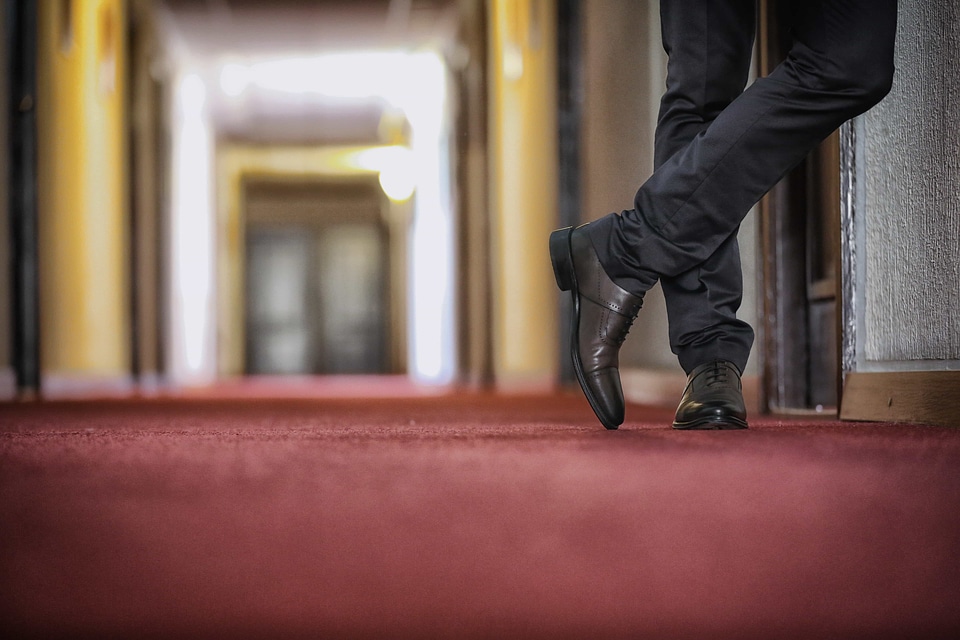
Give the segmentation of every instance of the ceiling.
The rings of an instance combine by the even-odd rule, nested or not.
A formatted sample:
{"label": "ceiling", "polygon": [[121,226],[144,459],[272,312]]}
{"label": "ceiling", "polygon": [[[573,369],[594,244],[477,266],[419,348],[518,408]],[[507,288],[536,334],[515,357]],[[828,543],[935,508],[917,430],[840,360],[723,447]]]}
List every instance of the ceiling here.
{"label": "ceiling", "polygon": [[416,46],[442,46],[456,32],[456,2],[450,0],[270,0],[158,0],[157,5],[174,31],[176,40],[191,56],[258,56],[274,55],[278,52],[298,53],[350,49],[389,48]]}
{"label": "ceiling", "polygon": [[207,80],[209,105],[218,137],[245,142],[280,144],[303,144],[376,143],[384,104],[378,99],[343,101],[302,94],[288,95],[252,90],[245,93],[242,99],[228,98],[217,90],[216,81],[219,68],[226,62],[248,64],[268,59],[360,50],[414,50],[426,48],[447,52],[457,42],[457,0],[224,0],[156,0],[153,7],[165,55],[180,69],[191,69]]}

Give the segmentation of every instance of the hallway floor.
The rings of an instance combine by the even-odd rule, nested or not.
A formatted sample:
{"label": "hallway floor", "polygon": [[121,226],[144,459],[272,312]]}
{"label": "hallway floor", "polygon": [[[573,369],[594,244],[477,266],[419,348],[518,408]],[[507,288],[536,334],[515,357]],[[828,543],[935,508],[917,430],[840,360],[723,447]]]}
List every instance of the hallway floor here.
{"label": "hallway floor", "polygon": [[600,428],[579,393],[544,396],[452,395],[281,399],[243,397],[0,404],[0,619],[8,637],[382,637],[911,638],[959,637],[960,615],[960,429],[769,418],[754,418],[749,431],[679,433],[668,428],[672,412],[630,405],[627,424],[613,433]]}

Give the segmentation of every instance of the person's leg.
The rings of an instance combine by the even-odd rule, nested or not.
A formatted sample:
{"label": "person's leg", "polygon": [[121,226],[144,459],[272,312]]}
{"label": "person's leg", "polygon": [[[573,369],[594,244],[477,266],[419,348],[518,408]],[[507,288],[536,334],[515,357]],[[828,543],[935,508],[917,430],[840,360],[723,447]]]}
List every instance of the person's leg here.
{"label": "person's leg", "polygon": [[[736,233],[739,224],[753,204],[836,127],[875,104],[889,91],[893,72],[893,44],[896,27],[896,0],[811,0],[803,5],[794,31],[795,43],[787,59],[768,77],[757,81],[717,116],[714,122],[659,167],[637,193],[634,209],[611,215],[581,227],[556,231],[550,237],[550,252],[559,286],[572,292],[574,323],[572,353],[582,388],[607,428],[614,428],[622,421],[623,403],[617,368],[619,345],[646,292],[661,277],[675,277],[702,264]],[[739,390],[739,372],[731,363],[713,362],[692,371],[688,391],[722,385]],[[682,428],[681,409],[695,405],[685,394],[674,425]],[[590,283],[578,280],[580,271],[592,279]]]}
{"label": "person's leg", "polygon": [[[748,76],[755,25],[755,0],[663,0],[660,7],[663,43],[669,57],[667,90],[661,104],[655,143],[655,166],[659,166],[706,128],[727,105],[742,92]],[[572,292],[571,349],[574,371],[592,408],[606,428],[616,428],[624,418],[624,406],[618,368],[618,351],[643,298],[630,294],[608,278],[584,228],[559,230],[551,236],[550,251],[559,288]],[[738,361],[746,361],[753,335],[749,326],[735,319],[742,288],[737,240],[733,236],[703,266],[663,281],[671,327],[671,344],[684,367],[693,369],[694,348],[714,349]]]}
{"label": "person's leg", "polygon": [[661,41],[668,56],[666,88],[662,97],[655,136],[654,163],[656,169],[688,145],[695,137],[707,128],[726,107],[742,93],[748,79],[755,34],[756,14],[755,0],[660,0]]}
{"label": "person's leg", "polygon": [[739,224],[750,208],[812,149],[843,122],[869,109],[888,93],[893,76],[893,50],[896,27],[896,0],[813,0],[799,5],[792,48],[786,59],[768,77],[759,79],[718,115],[711,125],[656,170],[637,193],[634,209],[607,216],[590,225],[589,233],[605,271],[619,287],[640,296],[660,278],[676,276],[701,264],[735,233]]}
{"label": "person's leg", "polygon": [[[662,98],[655,137],[654,167],[658,168],[692,141],[742,92],[748,79],[755,34],[756,0],[660,0],[660,14],[663,45],[668,57],[666,90]],[[742,276],[737,238],[735,232],[726,239],[708,259],[692,269],[660,280],[668,313],[670,344],[686,374],[703,363],[718,360],[732,361],[743,371],[755,336],[752,328],[736,316],[742,297]]]}

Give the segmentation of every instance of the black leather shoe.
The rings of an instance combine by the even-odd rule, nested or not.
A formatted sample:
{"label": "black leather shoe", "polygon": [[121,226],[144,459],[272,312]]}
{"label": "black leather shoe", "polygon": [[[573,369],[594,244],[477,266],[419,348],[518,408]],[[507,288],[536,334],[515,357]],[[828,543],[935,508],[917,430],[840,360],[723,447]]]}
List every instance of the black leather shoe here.
{"label": "black leather shoe", "polygon": [[743,399],[740,373],[734,364],[726,361],[714,361],[696,367],[690,374],[673,423],[674,429],[747,429],[745,404]]}
{"label": "black leather shoe", "polygon": [[604,271],[591,241],[583,225],[575,229],[570,227],[555,231],[550,235],[549,247],[556,280],[561,290],[572,292],[571,354],[577,378],[590,405],[603,425],[608,429],[617,429],[624,419],[624,402],[619,373],[619,350],[642,305],[642,298],[625,291],[613,282]]}

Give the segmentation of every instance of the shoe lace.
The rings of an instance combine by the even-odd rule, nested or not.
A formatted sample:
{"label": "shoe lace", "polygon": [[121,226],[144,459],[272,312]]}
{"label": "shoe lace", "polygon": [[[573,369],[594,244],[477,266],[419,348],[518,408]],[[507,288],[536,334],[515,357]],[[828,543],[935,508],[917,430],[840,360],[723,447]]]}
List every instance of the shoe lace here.
{"label": "shoe lace", "polygon": [[635,314],[634,316],[628,318],[625,323],[621,326],[619,331],[616,335],[612,336],[614,341],[618,346],[622,345],[626,338],[632,325],[636,318]]}
{"label": "shoe lace", "polygon": [[728,371],[726,367],[721,366],[719,362],[715,362],[705,373],[705,383],[707,387],[711,387],[719,385],[726,385],[728,381]]}

